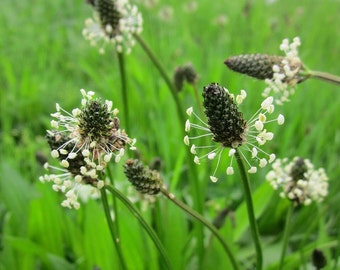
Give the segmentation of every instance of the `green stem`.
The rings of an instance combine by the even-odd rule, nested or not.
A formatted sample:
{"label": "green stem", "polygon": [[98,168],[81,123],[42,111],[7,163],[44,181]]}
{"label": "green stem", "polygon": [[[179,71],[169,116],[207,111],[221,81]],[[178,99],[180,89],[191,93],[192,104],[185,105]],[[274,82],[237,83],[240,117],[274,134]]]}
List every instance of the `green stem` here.
{"label": "green stem", "polygon": [[154,231],[147,223],[139,212],[134,206],[119,190],[112,186],[108,185],[107,185],[103,187],[102,192],[104,194],[106,189],[107,190],[113,194],[113,196],[117,197],[128,209],[133,215],[140,223],[153,241],[164,261],[166,270],[167,269],[172,269],[172,267],[170,261],[164,248],[160,240]]}
{"label": "green stem", "polygon": [[[113,224],[115,228],[116,234],[117,235],[119,236],[120,235],[119,228],[119,216],[117,206],[117,201],[115,196],[112,196],[112,201],[113,211],[115,218],[115,222]],[[114,186],[114,180],[110,166],[107,166],[106,171],[108,175],[108,177],[112,186]]]}
{"label": "green stem", "polygon": [[125,63],[124,54],[119,52],[117,53],[118,59],[119,67],[121,83],[121,91],[123,102],[124,111],[125,129],[128,130],[129,130],[130,126],[129,125],[129,109],[128,105],[127,88],[127,84],[125,67]]}
{"label": "green stem", "polygon": [[104,188],[103,188],[99,191],[101,191],[101,197],[107,222],[109,227],[110,233],[115,247],[117,252],[119,261],[121,266],[121,269],[126,270],[127,268],[123,255],[120,243],[119,235],[118,237],[117,233],[117,229],[112,219],[110,214],[110,210],[109,206],[106,192]]}
{"label": "green stem", "polygon": [[281,252],[280,262],[279,266],[279,270],[282,270],[283,268],[286,251],[287,248],[290,231],[290,226],[292,215],[294,209],[294,205],[292,202],[288,210],[285,222],[285,227],[283,237],[283,244]]}
{"label": "green stem", "polygon": [[308,75],[312,78],[313,78],[321,80],[338,85],[340,85],[340,77],[338,76],[333,75],[325,72],[315,71],[309,70],[307,74],[308,77]]}
{"label": "green stem", "polygon": [[161,190],[162,194],[172,201],[172,202],[178,206],[206,227],[214,234],[221,244],[226,252],[233,266],[233,269],[239,269],[236,260],[231,251],[231,250],[227,244],[219,233],[217,229],[211,224],[200,214],[194,210],[192,209],[181,201],[177,199],[176,198],[173,194],[169,193],[166,189],[162,187]]}
{"label": "green stem", "polygon": [[[176,107],[181,126],[181,129],[184,135],[185,115],[178,96],[178,91],[169,77],[166,72],[165,69],[145,41],[138,34],[134,34],[134,36],[150,59],[158,70],[163,78],[169,89],[175,102]],[[191,183],[194,189],[194,207],[200,212],[202,212],[201,195],[200,187],[199,185],[199,181],[197,181],[197,173],[194,167],[193,168],[193,163],[190,163],[189,171],[190,175]],[[203,227],[197,227],[197,236],[199,244],[199,255],[203,255],[204,251]],[[191,155],[189,148],[187,151],[188,159],[192,159],[192,153]],[[204,256],[199,256],[200,259]]]}
{"label": "green stem", "polygon": [[167,74],[164,68],[161,63],[154,54],[150,48],[147,44],[142,38],[142,37],[137,34],[134,34],[135,39],[137,40],[143,49],[160,73],[168,87],[172,95],[176,105],[177,111],[181,124],[184,124],[185,120],[185,116],[184,116],[182,107],[178,96],[178,92],[175,86]]}
{"label": "green stem", "polygon": [[247,173],[244,166],[243,161],[239,153],[238,149],[236,149],[236,151],[235,155],[238,165],[240,171],[245,201],[246,203],[251,232],[256,251],[256,270],[261,270],[262,268],[262,250],[260,242],[259,235],[258,227],[256,222],[252,198],[251,189]]}

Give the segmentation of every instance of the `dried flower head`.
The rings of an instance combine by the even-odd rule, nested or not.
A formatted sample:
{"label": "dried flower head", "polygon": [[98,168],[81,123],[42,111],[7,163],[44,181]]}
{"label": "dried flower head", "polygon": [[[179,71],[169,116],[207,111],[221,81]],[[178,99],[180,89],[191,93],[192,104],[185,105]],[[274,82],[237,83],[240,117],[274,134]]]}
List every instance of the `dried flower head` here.
{"label": "dried flower head", "polygon": [[70,113],[61,108],[59,104],[56,105],[57,111],[51,115],[56,119],[51,121],[52,130],[47,130],[47,139],[51,149],[51,153],[52,157],[60,161],[61,168],[46,164],[44,168],[59,171],[57,174],[47,174],[39,178],[42,182],[49,181],[54,182],[53,189],[65,193],[67,198],[61,205],[68,207],[80,208],[77,199],[78,196],[76,191],[81,184],[87,184],[100,189],[104,184],[103,180],[99,180],[101,174],[109,161],[114,157],[117,163],[125,153],[125,148],[128,144],[133,151],[134,149],[135,140],[130,139],[124,130],[120,130],[119,120],[117,116],[118,110],[112,108],[112,101],[103,101],[98,98],[94,99],[94,92],[86,92],[82,88],[81,93],[83,96],[81,103],[83,107],[74,109]]}
{"label": "dried flower head", "polygon": [[124,166],[124,173],[128,179],[136,189],[138,191],[144,194],[154,195],[159,192],[162,185],[162,180],[160,174],[156,170],[152,170],[148,167],[144,166],[139,160],[134,160],[128,159]]}
{"label": "dried flower head", "polygon": [[310,205],[313,201],[317,202],[321,202],[328,193],[328,178],[323,168],[318,169],[314,169],[314,165],[308,160],[296,156],[290,163],[287,158],[283,159],[277,159],[272,166],[272,170],[267,174],[266,178],[275,190],[277,189],[281,190],[280,195],[281,197],[286,198],[294,202],[295,205]]}
{"label": "dried flower head", "polygon": [[130,4],[128,0],[94,0],[90,2],[94,6],[95,10],[94,18],[88,19],[85,22],[85,27],[83,30],[83,36],[94,46],[99,46],[100,53],[105,53],[105,47],[109,44],[113,44],[118,52],[123,52],[130,53],[135,43],[132,35],[141,33],[143,20],[136,6]]}
{"label": "dried flower head", "polygon": [[[234,174],[233,163],[233,158],[238,148],[240,154],[244,157],[249,168],[248,173],[255,173],[257,170],[257,166],[262,167],[271,162],[275,159],[275,155],[266,153],[261,147],[268,141],[272,140],[274,136],[273,132],[268,132],[264,125],[274,121],[281,125],[284,121],[284,117],[280,114],[276,119],[270,120],[266,118],[274,112],[273,98],[269,97],[263,101],[259,110],[247,121],[244,118],[238,107],[246,97],[246,91],[242,90],[236,97],[225,88],[214,82],[203,88],[203,93],[205,113],[208,119],[207,124],[194,113],[192,108],[187,109],[187,113],[190,117],[193,116],[199,120],[200,124],[193,123],[189,120],[186,121],[185,128],[186,132],[193,132],[198,131],[192,136],[185,136],[184,141],[186,145],[191,145],[191,153],[195,155],[194,162],[199,164],[202,159],[207,158],[211,161],[217,157],[217,165],[214,171],[210,178],[213,182],[217,181],[216,172],[221,159],[221,156],[225,149],[229,149],[228,154],[231,158],[230,163],[226,170],[226,175]],[[205,146],[199,146],[192,143],[195,139],[200,139],[203,137],[210,137],[213,144]],[[245,155],[244,151],[251,153],[251,157],[255,162],[249,162]],[[201,157],[197,155],[199,151],[206,151]],[[204,134],[200,134],[203,130]]]}

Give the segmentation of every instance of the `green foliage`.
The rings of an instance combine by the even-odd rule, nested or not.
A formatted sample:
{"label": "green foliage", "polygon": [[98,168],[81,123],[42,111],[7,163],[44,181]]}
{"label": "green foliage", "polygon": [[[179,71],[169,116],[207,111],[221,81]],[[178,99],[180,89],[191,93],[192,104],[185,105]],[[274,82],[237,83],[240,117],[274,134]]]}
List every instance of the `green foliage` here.
{"label": "green foliage", "polygon": [[[82,38],[81,32],[86,18],[92,16],[92,8],[83,1],[58,0],[54,1],[33,1],[3,0],[1,5],[0,26],[0,269],[118,269],[118,258],[107,225],[100,200],[91,200],[82,204],[78,211],[60,207],[63,195],[53,191],[50,184],[41,184],[37,178],[45,172],[36,157],[40,155],[47,159],[50,150],[44,138],[56,101],[69,111],[80,104],[79,89],[91,90],[104,99],[112,100],[115,107],[120,108],[121,125],[124,129],[124,112],[117,56],[109,50],[102,56]],[[300,55],[304,63],[314,70],[320,70],[340,75],[338,60],[340,54],[339,1],[327,0],[321,2],[308,0],[266,1],[202,1],[141,1],[135,1],[143,15],[144,29],[141,35],[148,43],[166,69],[170,77],[177,66],[191,62],[199,75],[197,86],[199,92],[211,82],[217,82],[236,94],[242,89],[247,89],[248,96],[241,108],[247,119],[259,106],[265,83],[231,72],[222,63],[228,56],[244,53],[258,53],[279,54],[279,45],[283,38],[299,36],[301,40]],[[238,173],[232,176],[225,176],[225,165],[218,170],[219,182],[212,184],[208,178],[214,168],[210,163],[203,163],[192,172],[192,160],[188,158],[183,140],[184,123],[179,123],[175,104],[165,82],[137,43],[131,54],[125,57],[126,63],[130,130],[126,131],[130,137],[137,138],[138,157],[147,164],[157,157],[161,159],[161,173],[170,191],[212,221],[222,209],[229,208],[229,213],[220,232],[236,255],[242,269],[251,269],[255,260],[254,251]],[[328,263],[325,269],[338,269],[340,252],[339,242],[340,168],[340,87],[311,79],[300,84],[290,102],[280,108],[286,119],[284,126],[274,127],[275,138],[267,147],[281,158],[299,156],[310,159],[316,167],[324,167],[330,179],[330,193],[322,204],[301,208],[294,212],[289,245],[284,269],[312,269],[310,257],[314,248],[321,249],[326,255]],[[156,202],[142,201],[136,191],[130,191],[121,166],[115,166],[113,172],[117,188],[133,199],[147,221],[153,228],[162,242],[175,269],[230,269],[230,263],[219,243],[208,231],[162,196],[156,196]],[[282,235],[288,203],[279,198],[264,178],[270,168],[266,167],[251,177],[255,210],[264,251],[264,269],[277,269],[282,245]],[[119,225],[123,253],[129,269],[162,269],[163,263],[152,241],[122,203],[118,203]],[[186,83],[179,96],[184,109],[192,105],[198,110],[192,87]],[[173,9],[172,17],[167,20],[160,15],[164,8]],[[184,7],[191,2],[197,3],[196,11],[189,11]],[[155,3],[149,7],[146,2]]]}

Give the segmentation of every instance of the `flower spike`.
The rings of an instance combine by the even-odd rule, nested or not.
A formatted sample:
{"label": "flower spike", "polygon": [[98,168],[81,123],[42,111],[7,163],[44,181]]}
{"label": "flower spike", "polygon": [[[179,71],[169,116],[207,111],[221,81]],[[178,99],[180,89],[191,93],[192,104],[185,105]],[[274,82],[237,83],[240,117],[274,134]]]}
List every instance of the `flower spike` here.
{"label": "flower spike", "polygon": [[[283,125],[284,118],[281,114],[275,119],[269,119],[274,110],[273,97],[268,97],[263,101],[260,108],[248,121],[244,119],[243,115],[237,106],[245,100],[247,95],[245,90],[241,90],[240,95],[234,96],[225,88],[216,83],[212,83],[203,88],[204,108],[204,112],[207,118],[207,124],[194,113],[191,107],[186,111],[189,117],[185,124],[185,132],[195,135],[191,136],[187,135],[184,138],[184,143],[190,147],[190,151],[194,156],[194,162],[201,165],[201,160],[206,158],[209,160],[217,159],[217,165],[210,178],[214,183],[218,180],[215,175],[225,149],[229,147],[228,154],[230,161],[226,169],[226,174],[230,175],[234,173],[233,165],[233,159],[236,153],[237,148],[246,161],[249,173],[256,173],[258,165],[261,168],[274,161],[276,155],[268,153],[261,149],[262,145],[273,139],[274,134],[265,129],[266,125],[271,122],[276,122]],[[204,137],[211,137],[211,145],[201,146],[193,141]],[[249,152],[254,162],[248,161],[244,152]],[[199,124],[192,122],[191,118],[198,118]],[[198,154],[204,152],[203,156]]]}
{"label": "flower spike", "polygon": [[61,168],[46,164],[46,169],[51,169],[58,172],[57,174],[47,174],[39,178],[43,182],[54,182],[53,189],[65,193],[66,198],[62,204],[63,206],[70,207],[79,208],[78,195],[78,191],[82,185],[88,185],[96,189],[103,187],[104,181],[100,177],[108,163],[113,157],[117,163],[125,153],[125,147],[129,145],[130,149],[134,149],[135,140],[129,138],[125,131],[120,129],[120,124],[117,116],[117,109],[112,109],[112,102],[102,100],[98,98],[94,98],[94,91],[85,92],[82,88],[81,93],[83,97],[81,104],[81,108],[74,108],[71,113],[66,111],[57,103],[57,112],[51,115],[56,119],[51,121],[52,130],[48,130],[46,137],[51,149],[51,156],[55,159],[59,160]]}

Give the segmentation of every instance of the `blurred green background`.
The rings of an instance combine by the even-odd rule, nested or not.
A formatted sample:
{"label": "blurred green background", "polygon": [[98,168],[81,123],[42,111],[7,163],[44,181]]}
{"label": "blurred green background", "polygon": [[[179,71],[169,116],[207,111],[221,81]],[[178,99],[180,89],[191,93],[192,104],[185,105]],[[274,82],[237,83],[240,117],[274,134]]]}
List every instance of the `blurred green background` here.
{"label": "blurred green background", "polygon": [[[81,0],[29,1],[3,0],[1,4],[0,23],[0,269],[117,269],[116,257],[100,202],[94,200],[83,203],[79,211],[66,209],[59,206],[64,196],[53,191],[51,185],[39,183],[38,176],[45,173],[39,160],[49,157],[49,149],[44,137],[57,101],[68,111],[80,105],[80,89],[93,90],[99,96],[114,102],[114,106],[124,111],[121,93],[117,57],[113,50],[101,55],[83,39],[81,34],[85,19],[92,16],[92,7]],[[172,77],[175,67],[191,62],[199,74],[198,89],[212,82],[218,82],[237,95],[241,89],[247,89],[248,96],[241,108],[245,116],[250,117],[260,104],[265,83],[233,72],[224,67],[223,60],[232,55],[246,53],[280,54],[279,46],[283,38],[301,37],[300,58],[309,68],[340,75],[340,0],[232,1],[184,1],[140,0],[135,2],[145,18],[142,35]],[[199,197],[203,214],[211,221],[224,206],[235,212],[235,228],[231,218],[220,231],[232,245],[245,269],[250,269],[249,263],[253,251],[243,204],[239,175],[224,176],[224,166],[220,166],[218,184],[210,183],[209,176],[214,168],[208,162],[197,167],[199,190],[194,190],[186,173],[192,160],[187,159],[183,136],[184,123],[179,123],[175,105],[165,83],[138,43],[125,59],[128,78],[128,99],[130,114],[128,134],[136,139],[141,159],[148,164],[157,157],[162,161],[161,172],[170,190],[191,206],[194,197]],[[330,179],[329,195],[323,203],[299,209],[294,216],[288,269],[312,269],[309,256],[312,249],[318,247],[325,251],[329,262],[326,269],[337,269],[339,230],[340,180],[340,87],[311,79],[298,86],[296,93],[285,106],[276,108],[286,116],[285,126],[274,128],[275,139],[265,147],[281,158],[299,156],[310,159],[317,167],[324,167]],[[132,198],[148,220],[156,220],[156,229],[176,269],[228,269],[229,265],[219,245],[206,235],[205,243],[207,248],[204,254],[196,253],[196,239],[191,220],[183,213],[160,196],[155,203],[139,200],[138,194],[128,186],[120,164],[113,167],[117,185],[124,193]],[[280,253],[280,247],[287,202],[280,199],[264,180],[268,167],[251,176],[254,192],[254,200],[264,247],[265,269],[274,269]],[[132,217],[122,205],[119,209],[121,224],[121,240],[130,269],[163,269],[153,244]],[[192,88],[187,84],[179,95],[184,108],[193,106],[197,109]],[[124,118],[121,112],[121,126],[124,127]]]}

